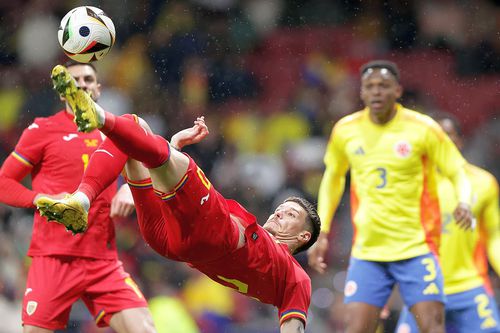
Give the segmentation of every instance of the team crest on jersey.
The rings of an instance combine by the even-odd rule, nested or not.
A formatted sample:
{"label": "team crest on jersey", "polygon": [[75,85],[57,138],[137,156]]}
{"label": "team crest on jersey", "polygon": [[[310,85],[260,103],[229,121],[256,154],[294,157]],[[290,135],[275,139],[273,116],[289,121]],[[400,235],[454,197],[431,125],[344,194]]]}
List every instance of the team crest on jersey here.
{"label": "team crest on jersey", "polygon": [[27,303],[26,310],[27,314],[31,316],[31,315],[36,311],[38,303],[35,301],[30,301]]}
{"label": "team crest on jersey", "polygon": [[99,143],[100,142],[96,139],[85,139],[84,142],[87,148],[88,147],[97,147]]}
{"label": "team crest on jersey", "polygon": [[346,283],[344,290],[344,295],[347,297],[349,297],[353,295],[357,292],[357,284],[356,282],[351,280]]}
{"label": "team crest on jersey", "polygon": [[397,143],[396,143],[394,147],[396,155],[400,157],[404,158],[408,157],[411,153],[412,148],[409,142],[405,141],[401,141]]}

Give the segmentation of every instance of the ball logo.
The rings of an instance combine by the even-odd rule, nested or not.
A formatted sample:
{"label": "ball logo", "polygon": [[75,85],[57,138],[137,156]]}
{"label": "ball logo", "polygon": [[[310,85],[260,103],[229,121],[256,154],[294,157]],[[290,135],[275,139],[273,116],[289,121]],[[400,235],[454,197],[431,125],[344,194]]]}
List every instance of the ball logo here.
{"label": "ball logo", "polygon": [[357,290],[357,283],[354,281],[348,281],[345,286],[344,293],[346,297],[349,297],[355,294]]}
{"label": "ball logo", "polygon": [[38,303],[35,301],[30,301],[27,303],[26,310],[27,314],[30,316],[36,311]]}
{"label": "ball logo", "polygon": [[411,145],[406,141],[400,141],[394,146],[395,152],[397,156],[405,158],[409,156],[411,153]]}

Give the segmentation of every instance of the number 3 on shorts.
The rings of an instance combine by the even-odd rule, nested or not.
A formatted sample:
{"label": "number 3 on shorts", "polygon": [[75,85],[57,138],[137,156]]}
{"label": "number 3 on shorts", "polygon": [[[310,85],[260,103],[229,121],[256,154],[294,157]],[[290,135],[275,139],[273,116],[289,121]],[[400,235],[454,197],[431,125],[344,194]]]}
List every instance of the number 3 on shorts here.
{"label": "number 3 on shorts", "polygon": [[424,281],[429,282],[429,281],[433,281],[436,277],[436,270],[435,261],[431,258],[428,257],[423,259],[422,258],[421,262],[425,267],[425,268],[428,272],[428,274],[423,277]]}

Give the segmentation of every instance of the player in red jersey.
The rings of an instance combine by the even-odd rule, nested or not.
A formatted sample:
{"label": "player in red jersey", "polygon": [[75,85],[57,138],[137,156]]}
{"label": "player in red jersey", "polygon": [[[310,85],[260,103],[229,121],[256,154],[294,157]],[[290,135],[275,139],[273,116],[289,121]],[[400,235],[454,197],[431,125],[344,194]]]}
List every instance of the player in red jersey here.
{"label": "player in red jersey", "polygon": [[[278,307],[282,333],[304,332],[311,291],[311,280],[292,255],[308,249],[316,240],[320,229],[320,220],[313,206],[304,199],[292,197],[287,199],[279,206],[262,227],[257,224],[256,218],[235,201],[226,199],[218,192],[191,158],[172,148],[165,139],[152,133],[147,125],[136,118],[128,116],[116,117],[101,110],[86,94],[75,88],[62,65],[53,69],[53,79],[64,87],[65,96],[78,107],[75,118],[80,130],[87,131],[98,128],[109,138],[116,146],[131,158],[126,165],[128,181],[132,189],[142,235],[152,248],[165,257],[185,262],[204,273],[214,280],[241,293]],[[94,197],[114,175],[101,167],[104,160],[108,166],[121,163],[107,154],[94,154],[90,162],[78,191],[63,199],[41,198],[36,202],[40,211],[50,219],[56,220],[72,230],[82,233],[87,227],[87,210]]]}
{"label": "player in red jersey", "polygon": [[[155,332],[153,322],[144,297],[118,258],[115,243],[115,232],[111,215],[129,215],[133,210],[133,202],[128,186],[124,185],[117,193],[115,178],[96,200],[89,214],[90,225],[86,233],[74,236],[67,232],[57,224],[49,223],[36,212],[34,218],[33,232],[28,254],[32,258],[23,303],[22,316],[24,332],[51,332],[66,327],[72,304],[81,298],[99,326],[110,326],[117,332]],[[0,171],[0,202],[19,207],[35,207],[33,201],[43,193],[58,193],[76,190],[90,157],[102,141],[101,133],[94,131],[87,133],[79,133],[73,121],[73,111],[67,104],[65,109],[48,118],[37,118],[23,133],[14,150],[5,161]],[[68,70],[83,90],[90,92],[95,99],[99,98],[100,88],[95,70],[90,64],[75,64],[69,65]],[[32,189],[25,188],[20,182],[29,173],[32,179]]]}

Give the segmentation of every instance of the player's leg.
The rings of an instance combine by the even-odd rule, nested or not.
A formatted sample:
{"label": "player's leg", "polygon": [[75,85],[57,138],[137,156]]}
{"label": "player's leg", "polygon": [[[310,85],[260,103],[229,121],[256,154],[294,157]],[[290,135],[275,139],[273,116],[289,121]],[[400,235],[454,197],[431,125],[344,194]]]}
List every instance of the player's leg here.
{"label": "player's leg", "polygon": [[392,291],[394,284],[394,280],[388,272],[386,263],[374,262],[351,258],[347,274],[345,289],[344,291],[346,307],[346,333],[369,333],[376,332],[379,321],[380,311],[386,303]]}
{"label": "player's leg", "polygon": [[131,309],[126,309],[114,314],[111,318],[109,325],[112,328],[118,333],[152,333],[156,332],[151,314],[148,308],[133,308]]}
{"label": "player's leg", "polygon": [[143,162],[148,169],[156,169],[168,163],[168,174],[162,175],[161,179],[166,188],[158,189],[164,191],[170,191],[184,174],[189,163],[187,157],[180,153],[175,151],[171,153],[168,142],[163,137],[153,134],[143,122],[139,125],[137,120],[126,117],[117,117],[110,113],[106,112],[85,93],[78,88],[75,81],[64,66],[56,65],[52,72],[52,78],[55,88],[61,96],[65,98],[71,106],[74,112],[79,131],[89,132],[97,128],[115,143],[118,148],[131,158]]}
{"label": "player's leg", "polygon": [[85,269],[85,278],[87,282],[87,287],[84,294],[82,295],[82,299],[91,313],[94,317],[97,326],[102,327],[111,326],[117,333],[127,333],[131,332],[146,333],[153,333],[155,330],[151,314],[148,309],[146,300],[136,283],[132,279],[129,274],[124,271],[122,263],[117,260],[82,260],[82,265]]}
{"label": "player's leg", "polygon": [[415,318],[417,322],[420,332],[425,333],[445,333],[445,328],[444,303],[437,301],[423,301],[415,304],[411,307],[411,311]]}
{"label": "player's leg", "polygon": [[447,326],[450,318],[452,319],[452,323],[458,333],[473,332],[496,333],[500,332],[500,326],[498,308],[494,298],[486,290],[483,286],[459,293],[447,295],[446,316]]}
{"label": "player's leg", "polygon": [[167,244],[168,236],[166,228],[166,224],[162,213],[163,203],[155,193],[152,186],[149,170],[144,167],[143,164],[135,160],[129,159],[126,164],[125,169],[127,177],[127,181],[131,190],[133,196],[136,209],[137,219],[142,236],[147,243],[157,252],[163,256],[167,256]]}
{"label": "player's leg", "polygon": [[80,184],[74,196],[69,196],[59,200],[46,197],[37,199],[37,205],[40,209],[40,213],[47,216],[49,220],[54,220],[65,225],[67,229],[76,233],[85,231],[87,227],[87,213],[92,202],[98,195],[116,180],[123,168],[128,157],[115,146],[111,140],[105,139],[96,151],[92,155],[86,168]]}
{"label": "player's leg", "polygon": [[28,274],[26,288],[23,299],[22,318],[24,328],[23,332],[34,333],[32,332],[41,333],[52,332],[55,330],[64,329],[68,321],[72,304],[76,302],[83,292],[83,279],[84,273],[79,264],[70,258],[48,257],[33,257]]}
{"label": "player's leg", "polygon": [[400,261],[391,266],[391,273],[398,282],[400,293],[404,301],[414,316],[421,333],[445,333],[444,312],[444,306],[445,298],[443,288],[443,279],[440,267],[434,255],[430,253],[428,254],[405,260]]}

